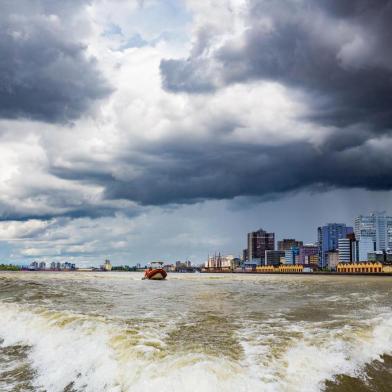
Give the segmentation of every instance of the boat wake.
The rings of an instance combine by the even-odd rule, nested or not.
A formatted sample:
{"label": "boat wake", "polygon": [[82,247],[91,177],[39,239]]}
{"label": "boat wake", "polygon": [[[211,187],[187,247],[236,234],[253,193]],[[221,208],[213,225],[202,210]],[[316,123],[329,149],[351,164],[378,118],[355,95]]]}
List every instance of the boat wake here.
{"label": "boat wake", "polygon": [[[392,354],[392,317],[390,312],[384,312],[363,322],[362,326],[335,328],[327,328],[320,323],[308,325],[303,322],[287,323],[285,335],[280,334],[276,326],[246,324],[235,334],[244,351],[240,358],[207,354],[183,350],[173,351],[168,344],[167,336],[177,325],[171,324],[161,330],[147,324],[133,324],[128,321],[74,313],[50,311],[42,308],[31,311],[27,305],[6,303],[0,303],[0,312],[2,319],[0,325],[1,349],[21,347],[31,380],[27,381],[37,390],[56,392],[67,390],[92,392],[103,391],[117,392],[130,391],[236,391],[311,392],[323,389],[325,381],[340,373],[360,378],[364,366],[374,360],[382,360],[382,354]],[[7,371],[0,367],[0,372]]]}

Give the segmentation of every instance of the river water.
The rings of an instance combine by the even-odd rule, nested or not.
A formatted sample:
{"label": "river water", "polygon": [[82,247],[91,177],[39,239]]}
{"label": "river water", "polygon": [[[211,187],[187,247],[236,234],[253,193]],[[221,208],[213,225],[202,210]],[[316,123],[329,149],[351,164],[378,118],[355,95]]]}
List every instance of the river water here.
{"label": "river water", "polygon": [[27,273],[0,273],[0,391],[94,392],[107,391],[119,392],[132,391],[176,392],[199,391],[269,391],[273,392],[350,391],[392,391],[392,277],[384,277],[212,274],[169,274],[167,281],[142,281],[139,273]]}

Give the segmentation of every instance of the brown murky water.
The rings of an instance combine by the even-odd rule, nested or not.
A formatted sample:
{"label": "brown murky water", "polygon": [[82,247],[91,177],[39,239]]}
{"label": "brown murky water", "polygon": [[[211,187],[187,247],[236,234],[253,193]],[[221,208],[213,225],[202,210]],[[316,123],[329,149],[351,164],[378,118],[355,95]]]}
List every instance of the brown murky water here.
{"label": "brown murky water", "polygon": [[160,391],[256,391],[287,392],[326,391],[333,392],[392,391],[392,277],[342,277],[328,276],[171,274],[165,282],[142,281],[138,273],[0,273],[0,391],[92,391]]}

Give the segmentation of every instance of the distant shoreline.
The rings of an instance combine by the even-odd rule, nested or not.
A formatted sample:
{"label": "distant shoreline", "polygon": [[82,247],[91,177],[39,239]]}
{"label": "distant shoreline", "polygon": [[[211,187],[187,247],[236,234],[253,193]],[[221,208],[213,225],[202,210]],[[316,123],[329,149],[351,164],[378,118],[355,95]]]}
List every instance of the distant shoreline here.
{"label": "distant shoreline", "polygon": [[[364,276],[391,277],[392,273],[348,273],[326,272],[257,272],[251,271],[247,272],[231,271],[203,271],[202,274],[206,274],[217,275],[222,274],[255,275],[291,275],[314,276]],[[145,270],[135,271],[107,271],[93,270],[89,271],[85,270],[66,270],[62,271],[54,270],[22,270],[16,271],[4,270],[0,270],[0,272],[25,273],[31,273],[35,272],[42,273],[89,273],[93,272],[96,273],[105,273],[109,272],[116,273],[141,273]],[[173,274],[189,275],[196,274],[193,272],[169,272],[168,274],[169,276]]]}
{"label": "distant shoreline", "polygon": [[314,275],[321,276],[325,275],[332,276],[392,276],[392,273],[358,273],[360,272],[352,273],[348,273],[326,272],[256,272],[252,271],[248,272],[244,272],[232,271],[234,272],[226,271],[215,271],[213,272],[201,272],[204,274],[242,274],[247,275],[245,274],[256,275],[303,275],[310,276]]}

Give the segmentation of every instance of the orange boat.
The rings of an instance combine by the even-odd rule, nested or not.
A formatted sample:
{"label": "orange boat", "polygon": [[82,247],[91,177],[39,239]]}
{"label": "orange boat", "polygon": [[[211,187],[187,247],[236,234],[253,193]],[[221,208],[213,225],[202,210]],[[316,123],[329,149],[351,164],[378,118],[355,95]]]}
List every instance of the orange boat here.
{"label": "orange boat", "polygon": [[162,268],[162,264],[160,263],[151,263],[154,264],[158,264],[158,266],[155,266],[151,265],[151,267],[145,271],[143,279],[154,280],[163,280],[166,278],[167,274],[167,272]]}

